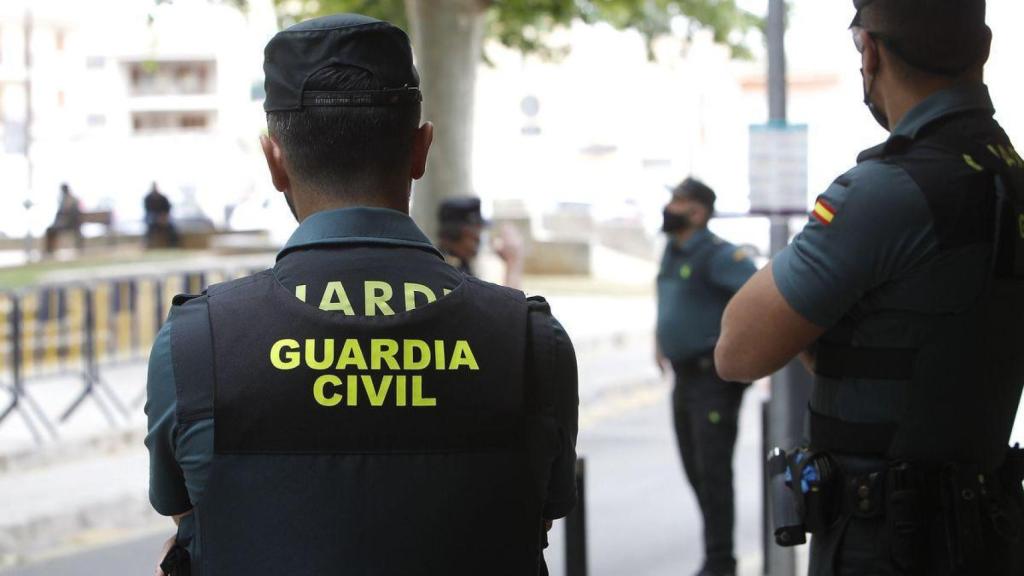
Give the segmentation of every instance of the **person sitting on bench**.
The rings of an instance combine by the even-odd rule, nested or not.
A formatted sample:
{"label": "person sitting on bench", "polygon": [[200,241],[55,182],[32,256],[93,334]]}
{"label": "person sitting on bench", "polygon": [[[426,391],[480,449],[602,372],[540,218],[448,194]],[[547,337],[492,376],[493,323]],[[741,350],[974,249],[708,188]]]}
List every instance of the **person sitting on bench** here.
{"label": "person sitting on bench", "polygon": [[84,245],[84,238],[81,232],[82,214],[79,200],[71,191],[68,183],[62,183],[58,208],[53,224],[47,228],[45,236],[45,252],[53,255],[60,232],[74,232],[76,249],[81,251]]}

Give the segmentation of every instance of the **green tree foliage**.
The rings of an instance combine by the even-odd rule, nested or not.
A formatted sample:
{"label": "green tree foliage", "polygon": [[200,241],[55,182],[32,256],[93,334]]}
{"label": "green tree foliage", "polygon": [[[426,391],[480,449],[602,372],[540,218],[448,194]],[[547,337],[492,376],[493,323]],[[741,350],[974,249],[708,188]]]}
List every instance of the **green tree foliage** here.
{"label": "green tree foliage", "polygon": [[[492,2],[481,1],[487,12],[489,36],[504,45],[528,53],[547,55],[556,54],[545,41],[546,34],[557,27],[567,25],[577,18],[587,23],[606,22],[619,29],[636,29],[649,41],[670,31],[670,24],[673,17],[682,16],[689,18],[691,34],[702,28],[710,30],[716,41],[729,47],[735,57],[744,58],[750,54],[746,44],[747,33],[762,26],[762,18],[740,8],[734,0],[496,0]],[[301,11],[282,14],[287,20],[294,20],[336,12],[356,12],[387,20],[408,29],[404,0],[319,0],[314,2],[301,2]],[[290,0],[274,0],[284,10],[297,4]]]}

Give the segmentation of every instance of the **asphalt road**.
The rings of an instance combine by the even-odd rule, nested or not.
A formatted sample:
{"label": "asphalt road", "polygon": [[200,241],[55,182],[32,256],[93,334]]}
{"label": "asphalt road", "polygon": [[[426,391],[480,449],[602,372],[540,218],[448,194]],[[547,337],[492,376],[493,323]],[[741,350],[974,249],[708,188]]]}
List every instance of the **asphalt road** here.
{"label": "asphalt road", "polygon": [[[692,494],[684,481],[671,430],[667,386],[647,387],[606,398],[584,412],[589,413],[587,428],[581,432],[579,446],[587,460],[586,499],[588,522],[590,576],[688,576],[699,568],[701,561],[700,523]],[[759,561],[760,511],[759,430],[758,396],[756,391],[747,393],[736,461],[737,507],[737,551],[745,574],[753,574]],[[155,554],[166,535],[148,534],[105,547],[86,550],[3,573],[8,576],[152,575]],[[552,575],[563,575],[563,527],[559,521],[553,529],[547,557]]]}
{"label": "asphalt road", "polygon": [[169,530],[167,535],[150,535],[134,538],[114,545],[91,549],[53,559],[7,572],[1,572],[6,576],[148,576],[154,573],[155,559],[159,552],[162,544],[173,531]]}

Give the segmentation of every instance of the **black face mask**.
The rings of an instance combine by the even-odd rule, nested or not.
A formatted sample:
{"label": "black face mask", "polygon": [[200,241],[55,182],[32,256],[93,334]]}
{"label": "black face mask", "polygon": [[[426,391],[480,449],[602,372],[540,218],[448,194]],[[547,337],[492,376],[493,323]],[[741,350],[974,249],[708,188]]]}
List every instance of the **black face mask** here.
{"label": "black face mask", "polygon": [[863,69],[861,69],[863,89],[864,93],[864,102],[875,120],[885,131],[890,131],[889,119],[884,111],[871,100],[871,96],[874,86],[873,82],[868,85]]}
{"label": "black face mask", "polygon": [[662,231],[669,234],[686,231],[693,225],[689,214],[681,214],[675,213],[665,210],[663,213],[663,222]]}

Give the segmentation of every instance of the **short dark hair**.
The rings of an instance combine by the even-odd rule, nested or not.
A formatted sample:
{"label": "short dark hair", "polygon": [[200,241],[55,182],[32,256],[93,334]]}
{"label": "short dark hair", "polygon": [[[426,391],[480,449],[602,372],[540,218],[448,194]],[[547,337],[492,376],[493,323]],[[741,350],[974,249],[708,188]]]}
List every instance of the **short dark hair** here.
{"label": "short dark hair", "polygon": [[956,77],[983,63],[991,33],[985,23],[986,3],[982,0],[877,0],[861,8],[854,24],[869,32],[913,71],[948,77]]}
{"label": "short dark hair", "polygon": [[[295,111],[276,111],[267,113],[268,132],[282,146],[292,177],[326,193],[348,184],[378,185],[396,177],[396,171],[407,170],[411,158],[414,135],[421,117],[421,106],[417,103],[393,106],[341,107],[308,107]],[[376,77],[360,67],[335,66],[319,70],[306,81],[305,89],[312,91],[353,91],[384,89]]]}
{"label": "short dark hair", "polygon": [[671,191],[674,197],[688,199],[696,202],[704,206],[708,210],[709,215],[713,215],[715,211],[715,204],[717,197],[712,188],[699,179],[692,177],[688,177]]}

